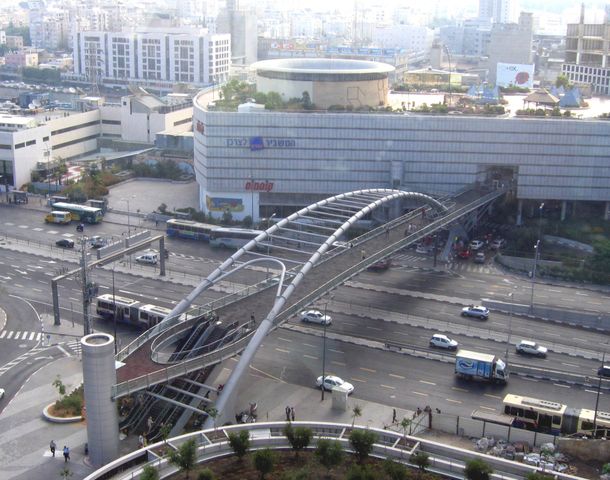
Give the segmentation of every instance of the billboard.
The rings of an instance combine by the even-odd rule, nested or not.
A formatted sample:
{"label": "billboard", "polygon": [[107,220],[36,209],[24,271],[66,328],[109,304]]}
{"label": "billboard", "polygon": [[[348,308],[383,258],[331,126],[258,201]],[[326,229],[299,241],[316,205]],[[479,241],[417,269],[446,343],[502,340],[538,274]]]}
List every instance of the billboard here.
{"label": "billboard", "polygon": [[534,66],[533,64],[517,64],[497,63],[496,85],[503,87],[515,86],[525,88],[533,88]]}

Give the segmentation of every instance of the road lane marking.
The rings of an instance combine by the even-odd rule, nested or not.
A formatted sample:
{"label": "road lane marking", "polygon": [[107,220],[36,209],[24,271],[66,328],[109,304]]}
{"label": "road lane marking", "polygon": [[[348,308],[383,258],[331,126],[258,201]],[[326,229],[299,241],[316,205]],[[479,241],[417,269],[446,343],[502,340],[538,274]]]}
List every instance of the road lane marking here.
{"label": "road lane marking", "polygon": [[31,332],[30,337],[29,335],[29,340],[33,340],[36,335],[36,332]]}
{"label": "road lane marking", "polygon": [[553,385],[563,388],[569,388],[567,389],[572,388],[568,385],[565,385],[559,384],[554,383]]}
{"label": "road lane marking", "polygon": [[7,336],[7,337],[5,338],[10,339],[13,337],[14,332],[12,331],[10,331]]}
{"label": "road lane marking", "polygon": [[330,349],[327,350],[335,353],[343,354],[346,352],[342,351],[328,348]]}
{"label": "road lane marking", "polygon": [[426,393],[418,392],[416,391],[412,391],[412,393],[420,396],[426,396],[427,398],[428,394]]}
{"label": "road lane marking", "polygon": [[278,337],[278,340],[281,340],[287,342],[292,342],[292,340],[290,339],[285,338],[281,337]]}
{"label": "road lane marking", "polygon": [[531,378],[526,377],[522,377],[523,380],[534,382],[538,382],[539,380]]}
{"label": "road lane marking", "polygon": [[356,324],[350,322],[346,322],[344,321],[341,323],[345,325],[356,326]]}
{"label": "road lane marking", "polygon": [[561,290],[553,289],[546,289],[546,291],[551,292],[559,293],[563,292]]}
{"label": "road lane marking", "polygon": [[495,399],[502,399],[503,397],[491,394],[484,394],[484,396]]}
{"label": "road lane marking", "polygon": [[389,377],[390,376],[394,378],[403,379],[404,381],[405,377],[400,375],[389,373]]}
{"label": "road lane marking", "polygon": [[575,292],[575,295],[584,296],[589,296],[589,294],[580,292]]}
{"label": "road lane marking", "polygon": [[362,383],[366,383],[366,380],[354,377],[349,378],[353,381],[359,382]]}
{"label": "road lane marking", "polygon": [[566,366],[573,367],[579,367],[579,365],[575,364],[568,363],[562,362],[561,364]]}
{"label": "road lane marking", "polygon": [[288,350],[283,349],[279,348],[276,347],[275,350],[283,353],[290,353],[290,351]]}
{"label": "road lane marking", "polygon": [[496,411],[496,409],[494,408],[480,405],[479,408],[492,411]]}
{"label": "road lane marking", "polygon": [[318,347],[307,343],[303,343],[301,344],[312,348],[316,348]]}
{"label": "road lane marking", "polygon": [[336,365],[343,366],[347,366],[346,363],[335,361],[331,361],[331,363]]}
{"label": "road lane marking", "polygon": [[[596,394],[598,393],[597,391],[593,390],[591,390],[585,389],[585,392]],[[602,395],[604,394],[600,392],[599,394]]]}
{"label": "road lane marking", "polygon": [[434,386],[438,385],[436,383],[423,380],[419,380],[419,382],[425,384]]}
{"label": "road lane marking", "polygon": [[377,327],[367,326],[366,328],[373,330],[380,331],[383,329]]}
{"label": "road lane marking", "polygon": [[460,404],[464,403],[462,401],[446,398],[445,400],[452,403]]}
{"label": "road lane marking", "polygon": [[318,358],[318,357],[306,354],[303,354],[303,356],[310,359],[317,360]]}
{"label": "road lane marking", "polygon": [[371,373],[377,373],[377,371],[376,370],[363,367],[359,367],[360,370],[365,371]]}
{"label": "road lane marking", "polygon": [[451,387],[451,389],[457,391],[467,393],[469,392],[469,390],[457,387]]}
{"label": "road lane marking", "polygon": [[388,389],[395,390],[395,387],[386,385],[384,384],[380,384],[380,388],[381,387]]}

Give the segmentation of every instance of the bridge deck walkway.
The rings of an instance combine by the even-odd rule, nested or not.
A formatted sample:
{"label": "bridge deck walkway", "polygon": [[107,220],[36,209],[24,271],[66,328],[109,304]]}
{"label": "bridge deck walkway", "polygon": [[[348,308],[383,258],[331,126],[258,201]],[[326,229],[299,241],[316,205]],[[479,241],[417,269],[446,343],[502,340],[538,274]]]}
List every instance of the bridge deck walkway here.
{"label": "bridge deck walkway", "polygon": [[[363,252],[367,256],[388,246],[404,238],[405,232],[404,224],[388,230],[389,234],[384,234],[368,239],[354,248],[348,249],[343,253],[317,265],[302,281],[291,297],[289,304],[293,305],[349,268],[362,261]],[[266,317],[273,304],[277,289],[273,287],[243,298],[216,311],[220,321],[230,323],[235,322],[246,323],[253,314],[257,323]],[[164,370],[168,366],[153,362],[151,355],[151,339],[136,351],[124,360],[124,365],[117,372],[117,380],[119,384],[149,374]],[[456,204],[452,210],[465,206],[484,196],[487,192],[466,191],[454,200]],[[427,225],[432,220],[419,218],[412,221],[414,228],[420,229]],[[282,320],[281,313],[278,319]]]}

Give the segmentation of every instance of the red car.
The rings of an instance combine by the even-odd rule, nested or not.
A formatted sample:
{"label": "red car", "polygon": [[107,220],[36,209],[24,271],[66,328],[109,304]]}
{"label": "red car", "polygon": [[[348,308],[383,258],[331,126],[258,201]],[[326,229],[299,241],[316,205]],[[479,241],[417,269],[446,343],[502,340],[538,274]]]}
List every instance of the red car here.
{"label": "red car", "polygon": [[466,250],[463,250],[458,253],[458,257],[462,259],[469,259],[471,256],[472,255],[470,250],[468,249],[464,249]]}

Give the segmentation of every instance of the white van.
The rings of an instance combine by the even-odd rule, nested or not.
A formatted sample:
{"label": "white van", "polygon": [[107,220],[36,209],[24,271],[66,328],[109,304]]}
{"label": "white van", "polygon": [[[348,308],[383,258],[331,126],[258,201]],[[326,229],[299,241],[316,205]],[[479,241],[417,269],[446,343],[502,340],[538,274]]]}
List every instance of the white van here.
{"label": "white van", "polygon": [[146,253],[135,258],[136,262],[145,264],[149,264],[156,265],[158,262],[158,255],[155,253]]}

